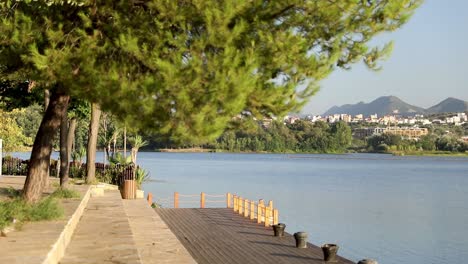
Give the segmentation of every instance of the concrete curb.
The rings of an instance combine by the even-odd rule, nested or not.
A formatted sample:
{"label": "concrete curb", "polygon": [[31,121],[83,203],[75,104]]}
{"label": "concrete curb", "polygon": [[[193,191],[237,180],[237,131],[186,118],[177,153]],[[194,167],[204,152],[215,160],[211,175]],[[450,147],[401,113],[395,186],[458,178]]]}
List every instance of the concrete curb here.
{"label": "concrete curb", "polygon": [[61,259],[64,255],[67,247],[71,240],[73,234],[87,205],[93,189],[94,189],[94,186],[90,186],[84,195],[79,205],[73,214],[68,221],[56,242],[52,246],[50,250],[42,264],[57,264]]}

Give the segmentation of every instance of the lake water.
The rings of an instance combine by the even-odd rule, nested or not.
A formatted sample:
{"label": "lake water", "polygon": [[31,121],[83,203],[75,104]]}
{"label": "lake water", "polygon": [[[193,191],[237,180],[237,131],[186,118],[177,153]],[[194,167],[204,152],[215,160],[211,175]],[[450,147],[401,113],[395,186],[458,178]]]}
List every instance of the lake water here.
{"label": "lake water", "polygon": [[[138,153],[138,164],[150,171],[153,181],[144,185],[145,191],[152,192],[156,199],[172,198],[174,191],[184,194],[198,194],[202,192],[213,194],[235,193],[248,199],[257,199],[273,200],[280,213],[280,222],[286,223],[288,232],[307,231],[313,244],[335,243],[340,246],[340,254],[354,261],[366,258],[376,259],[381,264],[405,263],[414,264],[468,263],[468,158],[434,157],[397,157],[389,155],[367,154],[332,155],[240,154],[205,153],[143,153]],[[199,207],[199,198],[181,197],[181,207]],[[183,201],[194,200],[190,204]],[[219,200],[224,198],[207,198]],[[225,202],[218,205],[225,206]]]}

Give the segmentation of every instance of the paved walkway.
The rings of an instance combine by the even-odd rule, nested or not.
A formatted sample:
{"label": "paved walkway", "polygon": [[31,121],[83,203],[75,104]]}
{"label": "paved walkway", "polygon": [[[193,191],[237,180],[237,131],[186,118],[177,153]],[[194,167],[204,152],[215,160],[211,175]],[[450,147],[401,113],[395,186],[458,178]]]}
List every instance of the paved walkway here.
{"label": "paved walkway", "polygon": [[[312,264],[323,264],[323,254],[320,248],[309,243],[307,249],[301,249],[295,248],[295,240],[289,233],[281,238],[273,236],[272,228],[267,228],[235,213],[231,209],[221,208],[213,209],[155,209],[199,264],[216,264],[220,263],[227,264],[272,264],[293,264],[297,263]],[[336,264],[352,264],[353,262],[340,257]]]}
{"label": "paved walkway", "polygon": [[165,223],[155,211],[149,206],[145,200],[139,199],[135,200],[123,200],[124,208],[129,220],[131,229],[133,233],[135,242],[143,264],[169,263],[180,264],[195,264],[196,262]]}
{"label": "paved walkway", "polygon": [[[67,226],[71,226],[70,219],[81,203],[81,199],[66,199],[61,201],[64,211],[64,216],[62,219],[51,221],[31,222],[24,224],[20,230],[9,232],[6,237],[0,237],[0,263],[4,263],[15,264],[13,263],[30,264],[42,263],[48,261],[56,257],[47,256],[55,246],[54,245],[61,236],[67,236]],[[2,176],[0,179],[0,198],[6,194],[6,188],[22,189],[25,179],[23,176]],[[89,186],[73,186],[83,197],[87,191]],[[51,184],[57,180],[51,177]],[[49,188],[46,192],[51,192],[53,188]]]}
{"label": "paved walkway", "polygon": [[127,216],[125,213],[121,196],[119,191],[106,190],[104,196],[91,198],[79,223],[73,236],[70,244],[65,252],[65,257],[59,262],[62,264],[80,264],[84,263],[91,264],[119,263],[134,264],[139,264],[141,263],[138,251],[134,241],[133,236]]}

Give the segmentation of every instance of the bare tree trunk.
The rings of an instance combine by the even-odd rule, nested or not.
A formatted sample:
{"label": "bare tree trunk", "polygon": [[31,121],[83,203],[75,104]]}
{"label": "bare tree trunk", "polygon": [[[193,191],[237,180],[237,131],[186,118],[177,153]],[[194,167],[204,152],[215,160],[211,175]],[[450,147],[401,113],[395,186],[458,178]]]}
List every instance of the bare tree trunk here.
{"label": "bare tree trunk", "polygon": [[77,119],[74,117],[70,120],[69,125],[67,139],[67,143],[68,155],[69,161],[71,158],[71,154],[73,150],[75,147],[75,133],[77,125]]}
{"label": "bare tree trunk", "polygon": [[49,104],[50,98],[50,91],[47,89],[45,89],[44,92],[44,113],[47,109]]}
{"label": "bare tree trunk", "polygon": [[[49,105],[50,99],[50,90],[46,89],[44,91],[44,113],[46,112]],[[49,185],[49,177],[47,177],[43,179],[43,184],[42,182],[43,187],[41,188],[46,189]],[[50,175],[50,160],[49,162],[49,166],[47,169],[47,175]]]}
{"label": "bare tree trunk", "polygon": [[66,171],[68,162],[69,162],[69,155],[67,146],[68,146],[67,142],[68,128],[68,118],[66,114],[62,117],[60,128],[60,171],[59,175],[60,179],[60,186],[63,188],[67,188],[68,184],[68,171]]}
{"label": "bare tree trunk", "polygon": [[135,165],[136,167],[137,159],[138,148],[132,148],[131,151],[131,159],[132,161]]}
{"label": "bare tree trunk", "polygon": [[86,174],[86,182],[91,183],[95,181],[95,167],[96,149],[98,133],[99,126],[99,122],[101,111],[99,105],[92,103],[91,119],[88,137],[87,155]]}
{"label": "bare tree trunk", "polygon": [[[69,126],[65,125],[65,129],[63,124],[60,125],[60,186],[63,188],[67,188],[68,184],[68,179],[70,171],[70,163],[72,148],[74,144],[75,138],[76,122],[76,118],[73,116],[68,125]],[[64,124],[67,124],[66,119]],[[61,131],[63,127],[64,131]],[[65,142],[61,142],[65,139]],[[61,146],[65,145],[65,147]],[[66,131],[66,135],[65,132],[63,132]],[[63,123],[63,118],[62,121]]]}
{"label": "bare tree trunk", "polygon": [[43,118],[35,139],[29,163],[27,175],[23,193],[23,198],[29,203],[37,202],[41,197],[45,186],[44,182],[48,180],[49,175],[50,158],[52,150],[52,142],[55,134],[60,125],[62,117],[66,112],[69,100],[69,96],[65,94],[57,92],[53,92],[51,96],[49,104]]}
{"label": "bare tree trunk", "polygon": [[123,142],[124,152],[124,157],[126,160],[127,154],[127,135],[126,126],[124,126],[124,132],[123,136],[124,144]]}
{"label": "bare tree trunk", "polygon": [[115,158],[116,148],[117,138],[117,134],[116,133],[113,139],[113,155]]}

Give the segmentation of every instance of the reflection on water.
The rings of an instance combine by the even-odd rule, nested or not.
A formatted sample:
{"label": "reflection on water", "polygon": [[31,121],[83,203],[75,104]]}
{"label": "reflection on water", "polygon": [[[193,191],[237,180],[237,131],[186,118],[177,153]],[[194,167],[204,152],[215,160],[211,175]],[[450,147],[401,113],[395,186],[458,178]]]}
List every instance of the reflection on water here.
{"label": "reflection on water", "polygon": [[[153,181],[146,183],[143,188],[151,193],[164,204],[170,204],[174,190],[182,194],[198,194],[202,191],[211,194],[235,193],[247,198],[273,200],[280,213],[280,221],[286,223],[288,232],[307,231],[313,244],[336,243],[340,245],[340,253],[355,261],[364,258],[375,258],[382,264],[404,263],[413,264],[468,263],[468,159],[447,157],[396,157],[389,155],[365,154],[335,155],[237,154],[203,153],[196,154],[182,153],[139,153],[139,164],[150,171]],[[198,206],[198,199],[187,197],[186,206]]]}

